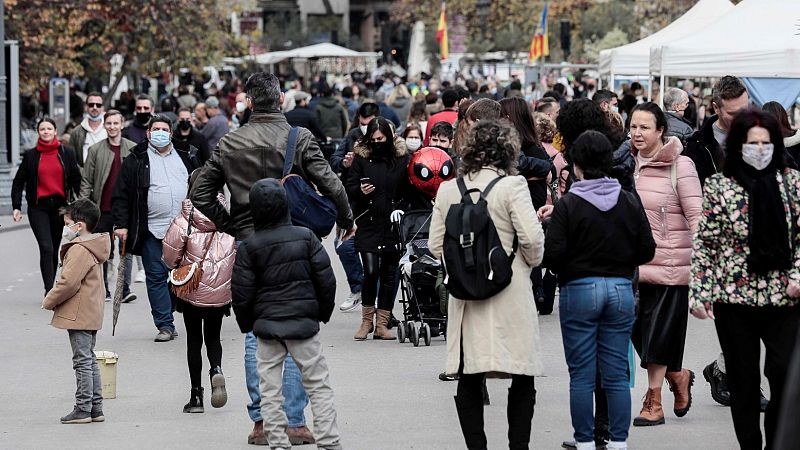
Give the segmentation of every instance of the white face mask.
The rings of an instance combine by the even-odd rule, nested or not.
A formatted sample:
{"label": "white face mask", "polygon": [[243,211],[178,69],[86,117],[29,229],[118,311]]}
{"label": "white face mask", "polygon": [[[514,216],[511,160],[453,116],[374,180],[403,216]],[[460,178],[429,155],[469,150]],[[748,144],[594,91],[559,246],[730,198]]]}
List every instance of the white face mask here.
{"label": "white face mask", "polygon": [[79,236],[79,232],[74,232],[71,227],[77,224],[74,223],[73,224],[68,226],[66,224],[63,228],[62,233],[62,237],[68,241],[70,241],[78,237]]}
{"label": "white face mask", "polygon": [[246,106],[244,102],[237,102],[236,105],[236,110],[238,113],[242,113],[246,110]]}
{"label": "white face mask", "polygon": [[406,141],[407,147],[409,151],[415,151],[421,147],[421,139],[419,138],[407,138]]}
{"label": "white face mask", "polygon": [[771,163],[774,150],[774,146],[771,142],[767,144],[743,144],[742,149],[742,161],[759,171],[764,169]]}
{"label": "white face mask", "polygon": [[367,125],[360,125],[359,128],[361,132],[361,133],[365,135],[367,132]]}

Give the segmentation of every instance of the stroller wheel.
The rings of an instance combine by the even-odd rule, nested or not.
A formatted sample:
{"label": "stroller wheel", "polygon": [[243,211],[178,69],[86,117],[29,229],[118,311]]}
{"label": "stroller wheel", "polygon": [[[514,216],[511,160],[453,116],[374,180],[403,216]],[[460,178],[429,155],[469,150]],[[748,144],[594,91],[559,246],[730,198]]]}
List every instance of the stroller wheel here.
{"label": "stroller wheel", "polygon": [[410,326],[410,328],[409,339],[414,346],[414,347],[418,347],[420,342],[420,337],[416,326],[413,322],[409,322]]}
{"label": "stroller wheel", "polygon": [[427,323],[423,323],[422,328],[421,326],[420,334],[424,339],[425,344],[426,346],[430,346],[431,342],[431,331],[429,326]]}
{"label": "stroller wheel", "polygon": [[406,322],[401,322],[399,326],[398,327],[397,334],[398,342],[400,343],[404,343],[406,339]]}

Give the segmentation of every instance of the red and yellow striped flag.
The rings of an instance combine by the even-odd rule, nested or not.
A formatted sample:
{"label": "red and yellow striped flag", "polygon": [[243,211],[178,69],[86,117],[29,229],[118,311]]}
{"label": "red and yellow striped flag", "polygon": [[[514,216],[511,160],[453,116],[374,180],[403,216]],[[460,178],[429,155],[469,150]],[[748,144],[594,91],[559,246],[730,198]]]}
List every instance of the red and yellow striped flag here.
{"label": "red and yellow striped flag", "polygon": [[436,39],[440,46],[440,55],[442,61],[448,59],[449,52],[446,15],[446,10],[445,3],[443,0],[441,6],[441,11],[437,28]]}
{"label": "red and yellow striped flag", "polygon": [[545,2],[540,24],[538,25],[529,50],[529,61],[532,65],[539,57],[549,56],[549,48],[547,24],[548,6],[547,2]]}

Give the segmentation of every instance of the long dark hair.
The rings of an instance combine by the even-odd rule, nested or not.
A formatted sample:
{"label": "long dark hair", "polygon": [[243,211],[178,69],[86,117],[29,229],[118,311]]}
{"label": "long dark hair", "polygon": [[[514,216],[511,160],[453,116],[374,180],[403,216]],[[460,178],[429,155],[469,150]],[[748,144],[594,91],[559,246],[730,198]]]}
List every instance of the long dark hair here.
{"label": "long dark hair", "polygon": [[541,147],[541,143],[536,131],[532,115],[525,100],[519,97],[509,97],[499,101],[503,115],[507,117],[517,130],[520,138],[522,148],[527,149],[531,147]]}
{"label": "long dark hair", "polygon": [[771,142],[774,146],[772,160],[765,170],[775,170],[781,172],[786,169],[787,165],[782,133],[777,120],[773,115],[756,108],[752,108],[741,111],[737,114],[732,122],[726,141],[725,149],[726,155],[723,174],[734,179],[740,173],[744,163],[742,159],[742,146],[747,140],[747,134],[750,129],[756,127],[762,127],[768,130]]}
{"label": "long dark hair", "polygon": [[395,133],[392,125],[388,120],[381,116],[377,116],[371,120],[367,126],[367,131],[359,142],[359,144],[371,149],[370,143],[372,142],[371,137],[376,131],[380,131],[387,139],[386,143],[392,147],[392,151],[385,155],[372,155],[377,158],[384,157],[391,167],[396,159],[394,148],[394,143]]}
{"label": "long dark hair", "polygon": [[605,135],[597,131],[591,130],[587,130],[578,137],[570,150],[572,162],[583,170],[584,179],[588,180],[609,177],[612,168],[613,150],[610,142]]}
{"label": "long dark hair", "polygon": [[794,135],[796,131],[792,129],[791,125],[789,121],[787,112],[780,103],[773,101],[763,104],[763,111],[772,114],[778,121],[783,137],[790,137]]}

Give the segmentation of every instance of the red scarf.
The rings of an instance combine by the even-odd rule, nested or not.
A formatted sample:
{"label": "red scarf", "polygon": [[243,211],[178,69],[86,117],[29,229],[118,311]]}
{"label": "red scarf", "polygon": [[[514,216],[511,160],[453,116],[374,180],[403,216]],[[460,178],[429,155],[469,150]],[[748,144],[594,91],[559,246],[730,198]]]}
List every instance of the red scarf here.
{"label": "red scarf", "polygon": [[56,135],[51,142],[47,143],[42,140],[41,137],[38,140],[36,148],[39,152],[44,153],[49,153],[57,151],[61,143]]}

